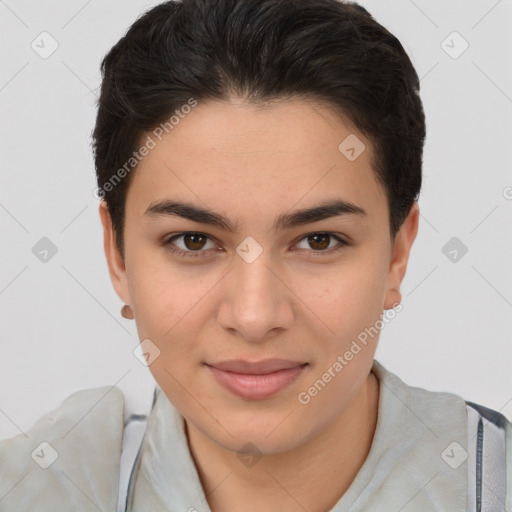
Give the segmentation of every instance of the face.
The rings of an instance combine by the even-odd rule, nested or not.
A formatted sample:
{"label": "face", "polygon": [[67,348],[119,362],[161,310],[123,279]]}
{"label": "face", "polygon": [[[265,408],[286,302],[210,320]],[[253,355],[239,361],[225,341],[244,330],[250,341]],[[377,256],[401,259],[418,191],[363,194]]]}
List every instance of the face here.
{"label": "face", "polygon": [[[133,175],[126,200],[124,261],[119,257],[106,207],[99,207],[105,230],[105,246],[112,282],[121,299],[133,308],[140,340],[150,339],[151,357],[149,369],[167,397],[194,428],[226,449],[238,450],[250,441],[263,453],[280,453],[301,445],[339,419],[368,377],[379,335],[361,342],[361,333],[379,324],[382,312],[400,302],[399,289],[417,227],[417,208],[413,209],[392,245],[389,232],[389,215],[385,193],[371,168],[371,142],[321,104],[298,99],[279,102],[262,110],[234,98],[228,103],[199,103],[143,158]],[[339,145],[350,135],[352,144]]]}

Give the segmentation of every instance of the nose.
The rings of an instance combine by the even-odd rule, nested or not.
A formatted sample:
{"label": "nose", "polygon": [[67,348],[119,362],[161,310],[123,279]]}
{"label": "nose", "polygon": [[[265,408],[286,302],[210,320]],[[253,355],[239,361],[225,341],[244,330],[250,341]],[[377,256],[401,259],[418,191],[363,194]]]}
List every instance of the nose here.
{"label": "nose", "polygon": [[278,268],[266,257],[265,252],[254,261],[249,263],[240,258],[234,263],[235,267],[228,273],[224,297],[218,313],[218,319],[220,326],[229,331],[236,332],[240,338],[253,343],[263,342],[275,336],[278,332],[291,328],[295,317],[295,298],[286,277],[284,270]]}

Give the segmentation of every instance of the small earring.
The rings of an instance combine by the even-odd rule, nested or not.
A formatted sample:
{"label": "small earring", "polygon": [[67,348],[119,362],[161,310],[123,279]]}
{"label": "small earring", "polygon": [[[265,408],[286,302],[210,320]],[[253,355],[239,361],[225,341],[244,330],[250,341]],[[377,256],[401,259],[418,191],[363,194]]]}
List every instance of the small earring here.
{"label": "small earring", "polygon": [[121,308],[121,314],[124,318],[129,319],[134,319],[134,315],[132,310],[130,306],[126,304]]}

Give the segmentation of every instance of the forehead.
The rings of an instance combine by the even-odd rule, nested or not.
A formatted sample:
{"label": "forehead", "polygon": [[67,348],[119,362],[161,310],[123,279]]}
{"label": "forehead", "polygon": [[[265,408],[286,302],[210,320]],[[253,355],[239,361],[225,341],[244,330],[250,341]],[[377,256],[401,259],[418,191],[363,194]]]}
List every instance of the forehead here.
{"label": "forehead", "polygon": [[372,169],[372,149],[370,141],[354,129],[348,121],[323,104],[303,99],[291,99],[276,101],[263,106],[254,106],[240,99],[233,99],[228,102],[212,102],[200,103],[180,118],[168,133],[164,132],[159,139],[149,132],[156,144],[141,161],[135,171],[128,191],[127,206],[141,213],[155,200],[176,197],[196,202],[202,202],[215,210],[228,210],[228,205],[233,206],[241,214],[244,210],[278,212],[297,206],[307,206],[324,199],[341,198],[365,206],[366,210],[382,215],[385,207],[385,194]]}

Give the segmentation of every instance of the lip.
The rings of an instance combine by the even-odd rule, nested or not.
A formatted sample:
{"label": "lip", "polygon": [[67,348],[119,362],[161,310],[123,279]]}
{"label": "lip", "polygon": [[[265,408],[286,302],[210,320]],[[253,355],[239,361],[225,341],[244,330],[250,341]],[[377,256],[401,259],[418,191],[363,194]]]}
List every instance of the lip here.
{"label": "lip", "polygon": [[306,363],[281,359],[269,359],[253,362],[242,360],[234,360],[205,364],[219,383],[225,388],[234,394],[244,399],[255,400],[269,398],[290,385],[300,375],[307,365]]}

